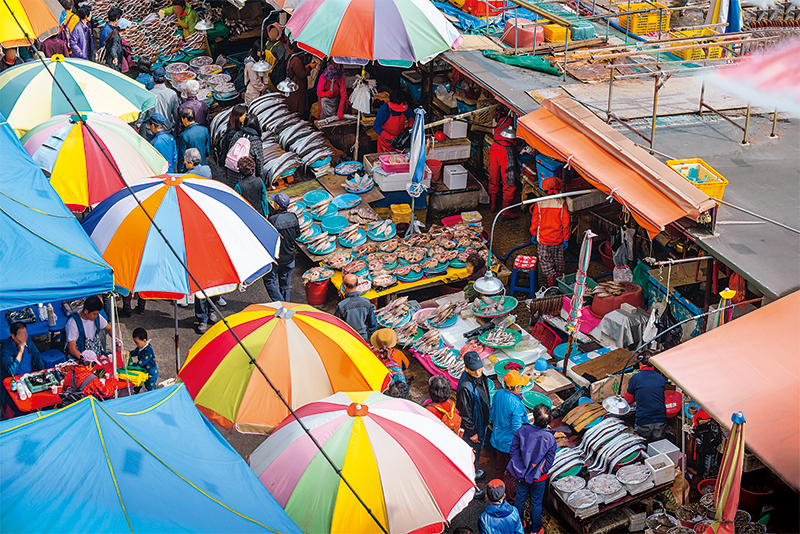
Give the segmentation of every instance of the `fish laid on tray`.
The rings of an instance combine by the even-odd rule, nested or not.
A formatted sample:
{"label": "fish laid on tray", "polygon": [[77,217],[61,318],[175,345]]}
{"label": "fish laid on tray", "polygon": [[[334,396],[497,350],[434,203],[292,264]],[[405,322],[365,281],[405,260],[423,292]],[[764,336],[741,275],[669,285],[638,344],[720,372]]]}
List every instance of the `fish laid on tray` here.
{"label": "fish laid on tray", "polygon": [[331,203],[331,196],[313,205],[308,207],[311,212],[319,217],[327,212]]}
{"label": "fish laid on tray", "polygon": [[377,319],[382,323],[392,328],[401,325],[407,316],[409,308],[407,304],[408,299],[407,295],[395,300],[379,310],[376,314]]}
{"label": "fish laid on tray", "polygon": [[501,313],[504,311],[504,299],[496,300],[486,296],[474,300],[473,307],[473,311],[482,315],[493,315]]}
{"label": "fish laid on tray", "polygon": [[437,307],[427,318],[427,322],[432,325],[437,326],[447,322],[455,313],[457,306],[455,302],[449,301]]}
{"label": "fish laid on tray", "polygon": [[327,257],[325,261],[328,266],[334,269],[341,270],[350,262],[352,258],[350,253],[345,252],[341,252]]}
{"label": "fish laid on tray", "polygon": [[339,234],[340,239],[349,243],[355,241],[359,234],[359,224],[352,224],[352,225],[345,227]]}
{"label": "fish laid on tray", "polygon": [[390,218],[385,220],[378,221],[368,224],[368,230],[377,237],[387,237],[391,235],[394,231],[394,225]]}
{"label": "fish laid on tray", "polygon": [[321,267],[313,267],[304,273],[302,277],[305,282],[316,282],[322,280],[327,280],[333,276],[333,270],[327,268]]}
{"label": "fish laid on tray", "polygon": [[362,225],[371,223],[380,220],[379,216],[374,212],[371,208],[362,206],[358,208],[350,210],[349,218],[350,222]]}
{"label": "fish laid on tray", "polygon": [[415,342],[414,347],[417,352],[422,353],[428,353],[440,346],[441,342],[441,334],[437,329],[433,328],[424,334],[420,339]]}
{"label": "fish laid on tray", "polygon": [[495,328],[483,337],[484,341],[489,344],[504,347],[511,346],[516,344],[516,337],[511,333],[501,329]]}
{"label": "fish laid on tray", "polygon": [[398,343],[406,344],[412,340],[417,334],[419,326],[417,322],[412,319],[398,328],[395,328],[397,335]]}
{"label": "fish laid on tray", "polygon": [[354,260],[343,267],[342,270],[345,274],[356,273],[360,272],[365,269],[366,269],[367,265],[366,261],[360,260]]}

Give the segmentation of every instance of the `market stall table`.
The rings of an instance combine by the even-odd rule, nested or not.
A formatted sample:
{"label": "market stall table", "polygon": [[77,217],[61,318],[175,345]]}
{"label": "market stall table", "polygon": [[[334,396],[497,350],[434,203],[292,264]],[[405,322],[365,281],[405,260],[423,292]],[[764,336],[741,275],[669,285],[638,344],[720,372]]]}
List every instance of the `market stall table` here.
{"label": "market stall table", "polygon": [[[334,174],[318,177],[317,180],[333,197],[343,194],[349,194],[350,192],[344,189],[343,185],[348,176]],[[385,198],[378,187],[376,186],[366,192],[358,194],[361,200],[359,205],[368,204],[382,200]]]}
{"label": "market stall table", "polygon": [[[53,407],[61,403],[62,399],[58,393],[54,394],[48,389],[33,394],[25,400],[20,399],[18,392],[11,392],[11,383],[12,377],[6,377],[2,382],[8,396],[12,399],[19,410],[23,412],[30,412]],[[126,381],[113,378],[114,369],[111,361],[97,367],[105,370],[108,377],[106,380],[111,380],[118,391],[133,385]],[[122,366],[122,357],[118,352],[117,357],[118,368]],[[59,391],[63,391],[63,387],[59,386]],[[12,378],[19,379],[21,375]]]}
{"label": "market stall table", "polygon": [[673,480],[663,484],[655,486],[636,495],[629,494],[614,502],[600,505],[597,513],[582,518],[576,517],[573,511],[552,486],[548,485],[544,501],[544,506],[548,512],[560,519],[565,524],[569,525],[571,532],[588,534],[593,524],[602,517],[615,510],[620,510],[625,506],[638,502],[645,504],[648,516],[653,514],[653,500],[655,496],[672,487]]}
{"label": "market stall table", "polygon": [[[391,301],[398,296],[411,291],[443,285],[467,278],[468,274],[466,268],[454,268],[450,267],[444,274],[430,277],[424,277],[418,281],[410,282],[398,282],[394,285],[386,289],[379,291],[371,290],[360,295],[370,300],[372,300],[382,297],[386,297]],[[342,280],[343,276],[342,272],[337,270],[331,279],[331,283],[341,292]],[[328,255],[323,256],[318,256],[308,255],[313,259],[317,258],[321,259]],[[340,251],[338,245],[337,248],[333,253]]]}
{"label": "market stall table", "polygon": [[[47,320],[42,321],[37,316],[35,322],[26,324],[27,330],[29,337],[34,337],[44,335],[50,333],[55,333],[64,330],[66,324],[67,318],[62,306],[62,302],[52,302],[54,312],[56,319],[55,325],[49,328]],[[0,340],[10,337],[10,323],[5,315],[0,322]],[[33,310],[35,315],[38,311],[37,306],[30,306]],[[101,315],[107,319],[106,312],[101,310]]]}

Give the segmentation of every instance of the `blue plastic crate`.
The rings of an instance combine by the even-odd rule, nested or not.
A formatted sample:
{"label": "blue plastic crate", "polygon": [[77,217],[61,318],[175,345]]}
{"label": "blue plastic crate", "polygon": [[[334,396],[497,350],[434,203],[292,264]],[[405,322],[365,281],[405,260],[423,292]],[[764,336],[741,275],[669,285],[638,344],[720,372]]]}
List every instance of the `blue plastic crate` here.
{"label": "blue plastic crate", "polygon": [[457,100],[457,106],[458,112],[459,114],[466,113],[470,111],[474,111],[478,108],[477,107],[476,105],[470,105],[459,100]]}

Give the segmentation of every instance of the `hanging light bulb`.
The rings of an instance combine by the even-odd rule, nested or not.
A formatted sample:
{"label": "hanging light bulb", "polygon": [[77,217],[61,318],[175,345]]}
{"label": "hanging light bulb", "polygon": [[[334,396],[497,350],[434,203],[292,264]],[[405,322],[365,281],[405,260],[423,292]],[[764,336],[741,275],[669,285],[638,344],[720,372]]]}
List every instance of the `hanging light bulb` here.
{"label": "hanging light bulb", "polygon": [[293,81],[287,77],[287,78],[282,81],[278,83],[276,87],[278,91],[282,92],[287,98],[291,93],[299,89],[298,84]]}

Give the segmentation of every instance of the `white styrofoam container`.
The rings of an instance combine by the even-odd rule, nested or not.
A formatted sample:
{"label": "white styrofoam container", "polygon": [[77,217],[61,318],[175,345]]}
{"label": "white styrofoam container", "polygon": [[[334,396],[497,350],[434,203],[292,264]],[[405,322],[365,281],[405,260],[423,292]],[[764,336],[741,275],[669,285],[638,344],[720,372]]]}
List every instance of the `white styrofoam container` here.
{"label": "white styrofoam container", "polygon": [[674,465],[679,465],[681,452],[679,448],[669,441],[665,439],[657,441],[648,444],[647,454],[651,457],[661,454],[667,454]]}
{"label": "white styrofoam container", "polygon": [[668,482],[674,480],[675,474],[675,465],[667,454],[662,453],[646,459],[645,463],[652,472],[655,485],[660,485]]}
{"label": "white styrofoam container", "polygon": [[467,126],[468,126],[466,122],[456,120],[444,124],[443,129],[446,136],[451,139],[464,138],[467,136]]}
{"label": "white styrofoam container", "polygon": [[[406,191],[406,185],[411,182],[411,174],[407,172],[405,173],[398,173],[384,174],[380,172],[373,172],[373,179],[380,190],[385,192],[402,191]],[[426,172],[422,183],[428,188],[430,188],[431,178],[430,170],[426,166]]]}
{"label": "white styrofoam container", "polygon": [[468,139],[464,139],[464,142],[455,145],[451,144],[436,144],[433,149],[426,153],[426,159],[434,159],[443,162],[462,160],[466,160],[470,157],[471,144]]}
{"label": "white styrofoam container", "polygon": [[454,165],[450,165],[444,166],[443,175],[443,181],[446,187],[451,190],[460,189],[465,189],[467,184],[467,170],[461,165],[458,164]]}

